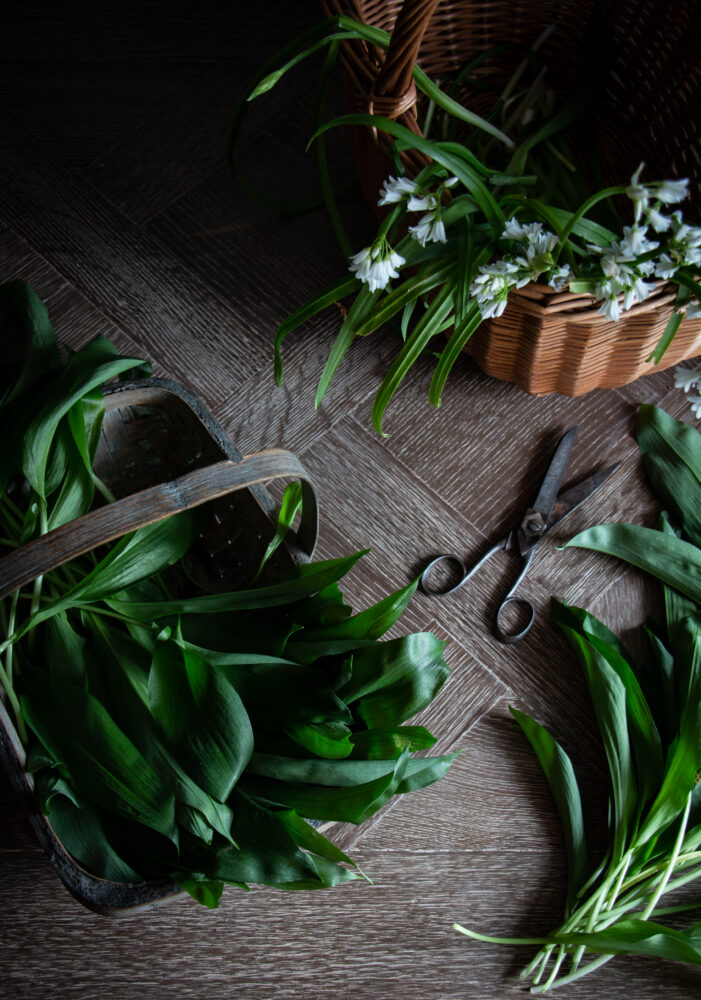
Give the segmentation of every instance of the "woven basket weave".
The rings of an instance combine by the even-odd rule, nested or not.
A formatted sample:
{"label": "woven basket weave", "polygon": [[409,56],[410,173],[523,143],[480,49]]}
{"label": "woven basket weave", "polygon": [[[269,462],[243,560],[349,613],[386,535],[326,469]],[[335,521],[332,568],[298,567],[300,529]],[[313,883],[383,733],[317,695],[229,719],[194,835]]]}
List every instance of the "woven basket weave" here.
{"label": "woven basket weave", "polygon": [[[482,51],[502,43],[531,44],[551,24],[554,29],[539,52],[548,67],[548,79],[562,100],[578,83],[585,47],[585,34],[595,6],[594,0],[501,0],[321,0],[327,16],[342,13],[392,33],[388,52],[365,43],[344,43],[343,62],[348,108],[393,118],[420,135],[412,68],[416,61],[433,79],[446,80]],[[698,39],[701,35],[701,3],[696,0],[670,7],[664,0],[608,0],[614,61],[605,93],[594,111],[567,135],[574,147],[584,150],[594,144],[606,183],[623,183],[643,160],[648,178],[691,177],[691,196],[683,211],[693,221],[701,216],[701,62]],[[532,285],[512,292],[503,316],[483,322],[465,348],[488,375],[514,382],[533,394],[561,393],[578,396],[595,388],[621,386],[645,374],[701,354],[701,319],[685,320],[658,366],[646,361],[666,326],[675,296],[675,285],[661,286],[649,299],[632,307],[615,324],[599,314],[592,296],[553,292],[549,287]],[[353,128],[352,141],[366,199],[375,206],[380,185],[392,170],[388,135],[378,130]],[[480,69],[484,79],[503,87],[515,69],[508,55],[487,60]],[[463,92],[460,99],[476,113],[488,114],[492,98],[477,91]],[[403,154],[407,173],[416,173],[425,161],[413,152]]]}

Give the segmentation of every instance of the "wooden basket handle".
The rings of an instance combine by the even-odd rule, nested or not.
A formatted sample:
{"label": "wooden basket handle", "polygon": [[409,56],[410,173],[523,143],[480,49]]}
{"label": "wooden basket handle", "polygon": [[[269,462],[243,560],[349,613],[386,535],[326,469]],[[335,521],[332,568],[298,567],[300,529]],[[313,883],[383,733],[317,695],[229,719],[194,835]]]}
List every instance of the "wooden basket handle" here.
{"label": "wooden basket handle", "polygon": [[0,599],[44,574],[99,546],[145,526],[239,490],[281,478],[300,479],[302,487],[303,504],[300,525],[296,533],[297,544],[306,557],[311,557],[315,546],[318,521],[317,502],[314,488],[302,464],[292,453],[278,448],[244,457],[241,461],[224,460],[189,472],[173,480],[141,491],[89,512],[33,540],[0,559]]}
{"label": "wooden basket handle", "polygon": [[[405,0],[395,22],[386,56],[375,83],[373,99],[374,103],[373,112],[385,114],[392,118],[398,118],[416,104],[416,92],[412,76],[413,70],[425,32],[432,16],[440,0]],[[389,106],[388,99],[395,104],[395,108]],[[378,106],[378,98],[382,99],[382,107]]]}

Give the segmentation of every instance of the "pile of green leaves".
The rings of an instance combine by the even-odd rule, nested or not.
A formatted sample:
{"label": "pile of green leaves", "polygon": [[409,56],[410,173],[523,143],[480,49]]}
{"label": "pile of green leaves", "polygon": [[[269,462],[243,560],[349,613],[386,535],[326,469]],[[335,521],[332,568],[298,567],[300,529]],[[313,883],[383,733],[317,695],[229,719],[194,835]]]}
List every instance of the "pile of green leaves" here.
{"label": "pile of green leaves", "polygon": [[[441,642],[428,632],[378,642],[399,617],[416,588],[414,583],[356,615],[344,602],[338,583],[362,554],[302,565],[268,582],[230,593],[171,593],[162,572],[181,560],[200,532],[200,515],[189,511],[126,536],[100,553],[91,553],[37,579],[30,591],[18,591],[0,603],[0,679],[26,749],[40,804],[66,849],[93,874],[123,883],[170,876],[205,905],[216,906],[224,883],[259,883],[290,889],[325,888],[360,876],[355,864],[305,819],[362,822],[396,794],[420,788],[443,776],[453,757],[413,757],[436,742],[427,729],[403,723],[429,703],[448,675]],[[4,553],[92,509],[96,488],[106,500],[110,493],[92,471],[104,410],[101,384],[144,365],[139,359],[120,357],[106,339],[98,338],[62,363],[45,307],[28,285],[15,282],[0,287],[0,311],[24,331],[29,345],[24,361],[3,369],[0,390],[1,479],[0,552]]]}
{"label": "pile of green leaves", "polygon": [[684,897],[664,906],[663,897],[701,877],[701,794],[698,775],[701,747],[701,434],[654,406],[643,406],[638,415],[638,439],[648,477],[669,513],[662,513],[660,530],[625,524],[602,525],[582,531],[569,544],[609,553],[643,568],[664,582],[666,626],[645,625],[649,660],[638,666],[620,641],[588,612],[555,601],[552,611],[584,670],[607,759],[610,779],[608,844],[604,857],[597,861],[591,855],[583,802],[573,767],[565,751],[542,726],[523,713],[511,709],[538,756],[551,787],[563,825],[569,864],[568,894],[563,924],[539,939],[494,939],[457,925],[455,929],[480,940],[539,944],[541,949],[522,974],[537,993],[577,980],[620,954],[635,953],[701,965],[701,922],[677,929],[684,913],[701,907],[701,900]]}

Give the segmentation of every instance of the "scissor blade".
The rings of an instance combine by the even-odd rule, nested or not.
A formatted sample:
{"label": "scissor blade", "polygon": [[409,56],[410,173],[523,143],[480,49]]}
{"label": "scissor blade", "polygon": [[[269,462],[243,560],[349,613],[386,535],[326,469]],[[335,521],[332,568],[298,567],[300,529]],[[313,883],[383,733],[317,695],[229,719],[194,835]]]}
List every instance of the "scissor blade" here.
{"label": "scissor blade", "polygon": [[578,427],[574,426],[561,439],[556,449],[531,510],[542,515],[545,522],[549,521],[550,514],[558,494],[570,457]]}
{"label": "scissor blade", "polygon": [[592,495],[612,474],[622,464],[618,462],[591,475],[569,489],[559,494],[553,506],[547,526],[548,531],[571,513],[582,503]]}

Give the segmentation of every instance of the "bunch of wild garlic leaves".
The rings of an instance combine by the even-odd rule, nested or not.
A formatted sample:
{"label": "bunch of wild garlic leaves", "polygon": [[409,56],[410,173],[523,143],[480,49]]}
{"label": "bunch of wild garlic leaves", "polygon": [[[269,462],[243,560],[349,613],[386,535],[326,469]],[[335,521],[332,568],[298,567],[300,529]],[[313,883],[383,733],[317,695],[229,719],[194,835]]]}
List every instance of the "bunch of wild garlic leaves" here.
{"label": "bunch of wild garlic leaves", "polygon": [[[355,339],[368,336],[390,322],[398,322],[402,342],[374,397],[372,424],[380,434],[387,405],[418,358],[428,352],[438,357],[428,391],[430,403],[439,407],[446,380],[465,345],[483,321],[502,314],[513,291],[535,282],[556,290],[591,294],[611,322],[669,280],[678,286],[676,305],[651,359],[660,360],[684,318],[701,314],[701,228],[688,223],[674,206],[687,196],[688,180],[643,180],[643,163],[626,184],[618,182],[593,190],[564,131],[597,101],[607,55],[601,48],[609,33],[595,18],[590,27],[581,84],[559,107],[539,52],[550,28],[529,47],[511,46],[515,72],[503,91],[493,93],[494,107],[486,120],[474,114],[458,100],[461,85],[485,89],[479,66],[491,55],[510,46],[498,46],[479,55],[453,79],[435,83],[416,65],[413,80],[427,103],[421,135],[383,116],[353,113],[324,122],[325,91],[341,42],[389,46],[389,34],[341,15],[304,34],[270,61],[247,90],[248,102],[270,90],[293,66],[320,49],[327,48],[316,107],[314,141],[325,202],[352,273],[311,299],[280,325],[275,339],[275,378],[279,385],[283,377],[281,346],[286,335],[331,304],[353,297],[318,384],[316,405],[320,405],[340,364]],[[377,194],[385,214],[371,243],[353,254],[334,198],[322,140],[329,129],[342,125],[380,130],[392,139],[395,170]],[[406,176],[400,155],[410,149],[422,155],[427,165],[415,176]],[[243,101],[232,126],[229,149],[233,173],[240,179],[234,163],[235,145],[245,106]],[[620,214],[619,203],[630,198],[630,211]]]}
{"label": "bunch of wild garlic leaves", "polygon": [[638,440],[647,474],[660,500],[667,506],[659,530],[626,524],[601,525],[585,530],[567,543],[615,555],[653,574],[663,582],[667,626],[645,625],[651,662],[638,666],[620,641],[600,622],[584,610],[554,601],[553,617],[567,637],[585,673],[606,754],[610,778],[608,847],[598,862],[590,854],[582,801],[573,766],[565,751],[544,728],[528,716],[511,708],[536,753],[550,784],[563,825],[569,865],[567,902],[563,923],[545,936],[528,939],[493,938],[455,924],[457,930],[477,940],[540,945],[540,951],[522,973],[536,993],[570,983],[601,967],[618,954],[641,954],[701,965],[701,921],[677,930],[683,914],[701,908],[701,899],[689,901],[687,895],[665,904],[666,895],[701,878],[701,791],[698,774],[701,757],[701,434],[657,408],[645,405],[638,412]]}
{"label": "bunch of wild garlic leaves", "polygon": [[[304,818],[360,823],[396,794],[420,788],[443,776],[453,757],[413,757],[436,742],[426,728],[402,723],[429,703],[448,675],[440,641],[427,632],[379,642],[404,610],[415,583],[355,615],[345,604],[337,583],[362,554],[304,565],[261,585],[232,593],[171,592],[162,574],[185,555],[202,527],[199,512],[189,511],[136,532],[47,574],[0,603],[0,680],[23,742],[40,804],[66,849],[93,874],[124,883],[171,876],[204,905],[216,906],[224,883],[258,883],[289,889],[321,888],[359,877],[357,866]],[[92,471],[104,410],[101,384],[144,366],[139,359],[120,356],[102,336],[62,361],[44,304],[26,284],[15,282],[0,286],[0,309],[26,331],[29,346],[24,362],[3,369],[0,390],[1,479],[0,552],[7,552],[91,510],[96,489],[106,503],[110,493]]]}

